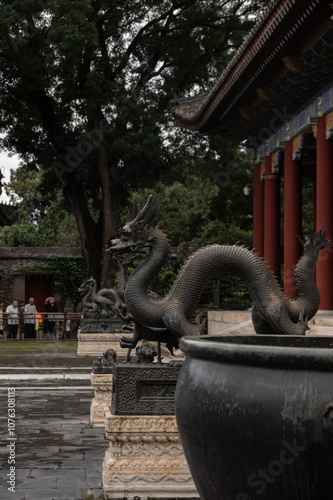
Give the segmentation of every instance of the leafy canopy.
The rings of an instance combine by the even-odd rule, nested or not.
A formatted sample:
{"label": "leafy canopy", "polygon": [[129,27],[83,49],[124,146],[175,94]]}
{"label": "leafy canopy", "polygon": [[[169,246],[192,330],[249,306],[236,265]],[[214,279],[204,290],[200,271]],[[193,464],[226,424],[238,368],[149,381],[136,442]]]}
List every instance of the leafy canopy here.
{"label": "leafy canopy", "polygon": [[175,247],[185,242],[197,245],[211,243],[234,244],[237,240],[251,247],[252,242],[252,214],[253,196],[245,196],[243,190],[246,183],[250,183],[252,177],[251,166],[244,153],[224,146],[223,151],[223,157],[216,153],[209,155],[205,158],[193,159],[186,159],[178,165],[177,178],[172,184],[166,185],[160,182],[156,183],[152,188],[140,190],[132,193],[132,198],[144,204],[149,194],[153,194],[155,204],[162,204],[162,218],[160,224],[170,240],[171,245]]}
{"label": "leafy canopy", "polygon": [[52,196],[58,189],[59,181],[76,220],[84,256],[88,264],[88,272],[100,278],[105,287],[112,274],[111,257],[104,253],[109,240],[120,225],[120,208],[127,203],[128,191],[152,186],[156,180],[167,180],[185,151],[193,156],[198,152],[199,139],[180,131],[170,134],[171,123],[169,102],[172,97],[206,90],[229,59],[254,22],[257,14],[268,0],[112,0],[0,0],[0,132],[7,133],[0,141],[2,147],[19,154],[28,169],[41,171],[40,192],[43,197]]}
{"label": "leafy canopy", "polygon": [[79,235],[73,214],[69,213],[67,205],[62,195],[60,188],[54,193],[47,197],[42,194],[41,189],[41,178],[42,176],[40,171],[30,171],[25,165],[20,168],[11,172],[11,182],[5,185],[5,192],[10,198],[10,202],[18,207],[19,220],[11,226],[1,228],[1,232],[0,245],[7,246],[48,246],[71,247],[80,246],[80,239]]}

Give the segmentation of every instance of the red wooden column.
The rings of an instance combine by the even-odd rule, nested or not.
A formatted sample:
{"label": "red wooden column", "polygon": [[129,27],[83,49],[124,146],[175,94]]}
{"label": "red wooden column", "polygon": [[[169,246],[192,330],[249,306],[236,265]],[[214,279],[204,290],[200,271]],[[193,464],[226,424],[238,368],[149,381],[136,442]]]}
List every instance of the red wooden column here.
{"label": "red wooden column", "polygon": [[260,256],[264,256],[264,182],[260,180],[261,176],[261,166],[259,162],[254,165],[254,201],[253,228],[253,246]]}
{"label": "red wooden column", "polygon": [[265,202],[264,225],[264,257],[266,261],[268,261],[272,271],[279,277],[280,275],[280,182],[279,175],[272,174],[272,163],[271,156],[267,154],[265,165]]}
{"label": "red wooden column", "polygon": [[[318,118],[317,137],[317,152],[316,185],[316,230],[328,228],[327,238],[332,239],[333,233],[333,143],[326,139],[326,117],[322,116]],[[321,251],[319,257],[316,269],[316,281],[320,295],[320,310],[333,310],[333,249],[331,244],[328,248]]]}
{"label": "red wooden column", "polygon": [[284,155],[284,290],[285,294],[291,298],[297,298],[297,292],[293,275],[293,268],[302,254],[302,250],[301,245],[296,235],[302,236],[302,189],[301,162],[293,160],[293,144],[291,140],[287,140]]}

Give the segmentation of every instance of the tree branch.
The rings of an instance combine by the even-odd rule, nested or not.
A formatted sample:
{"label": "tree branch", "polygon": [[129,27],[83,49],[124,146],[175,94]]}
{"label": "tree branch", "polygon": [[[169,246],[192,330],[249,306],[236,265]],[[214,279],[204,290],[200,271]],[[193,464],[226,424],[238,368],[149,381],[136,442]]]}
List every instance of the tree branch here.
{"label": "tree branch", "polygon": [[142,39],[146,31],[153,26],[172,15],[174,11],[182,7],[190,6],[196,3],[197,0],[191,0],[186,2],[173,3],[170,9],[165,12],[156,18],[146,23],[138,32],[135,36],[132,41],[129,45],[125,53],[123,61],[119,64],[115,71],[115,73],[121,72],[125,67],[130,57],[134,52],[136,48]]}

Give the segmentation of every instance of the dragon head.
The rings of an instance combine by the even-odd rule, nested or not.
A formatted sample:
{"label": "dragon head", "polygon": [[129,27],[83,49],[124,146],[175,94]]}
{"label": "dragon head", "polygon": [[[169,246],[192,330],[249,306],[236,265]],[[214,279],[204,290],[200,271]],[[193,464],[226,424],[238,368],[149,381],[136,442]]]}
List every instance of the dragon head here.
{"label": "dragon head", "polygon": [[92,287],[95,281],[93,277],[90,277],[82,282],[82,283],[78,289],[78,293],[81,295],[85,295]]}
{"label": "dragon head", "polygon": [[120,229],[119,233],[120,237],[116,239],[111,240],[111,246],[106,251],[111,254],[123,265],[127,265],[134,260],[137,254],[142,252],[145,247],[150,246],[151,237],[152,233],[151,229],[153,229],[161,218],[161,206],[158,207],[152,206],[153,195],[150,195],[147,200],[146,204],[141,208],[140,204],[134,203],[132,213],[127,209],[127,220],[125,225]]}

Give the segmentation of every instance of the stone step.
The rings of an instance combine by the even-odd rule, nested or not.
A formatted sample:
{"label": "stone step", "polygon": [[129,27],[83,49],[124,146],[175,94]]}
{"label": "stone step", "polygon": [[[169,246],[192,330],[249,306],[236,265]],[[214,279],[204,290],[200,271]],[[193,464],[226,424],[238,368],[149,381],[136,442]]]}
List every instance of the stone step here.
{"label": "stone step", "polygon": [[75,367],[37,367],[21,366],[17,367],[9,366],[0,366],[0,374],[24,374],[28,373],[33,374],[41,374],[45,375],[50,374],[75,373],[80,374],[84,373],[85,374],[91,372],[91,367],[81,367],[83,366]]}
{"label": "stone step", "polygon": [[329,326],[329,325],[324,323],[324,325],[320,320],[319,325],[316,319],[314,322],[310,320],[309,324],[310,330],[306,331],[307,335],[318,335],[333,336],[333,326]]}
{"label": "stone step", "polygon": [[[255,332],[252,324],[250,311],[208,311],[208,333],[213,335],[216,334],[254,334]],[[333,313],[328,312],[326,313],[319,312],[309,323],[310,330],[306,331],[308,335],[322,335],[333,336]]]}
{"label": "stone step", "polygon": [[50,374],[30,373],[1,373],[1,381],[15,381],[28,380],[45,381],[74,380],[83,380],[90,381],[90,373],[54,373]]}

